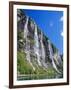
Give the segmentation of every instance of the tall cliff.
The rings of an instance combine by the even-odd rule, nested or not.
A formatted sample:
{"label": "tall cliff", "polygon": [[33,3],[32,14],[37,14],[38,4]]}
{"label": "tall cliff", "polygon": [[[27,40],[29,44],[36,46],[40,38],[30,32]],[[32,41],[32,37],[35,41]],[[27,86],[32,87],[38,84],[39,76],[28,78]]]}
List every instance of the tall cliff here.
{"label": "tall cliff", "polygon": [[[17,47],[18,55],[17,53],[18,59],[18,70],[19,74],[28,74],[34,72],[32,73],[37,73],[37,69],[39,74],[40,71],[41,75],[44,71],[45,72],[49,73],[51,71],[55,73],[56,73],[55,78],[57,74],[58,76],[59,74],[58,78],[63,76],[63,61],[60,54],[59,54],[58,50],[51,42],[47,36],[45,36],[41,29],[40,29],[34,20],[30,17],[25,14],[22,10],[18,9],[17,12]],[[21,64],[21,58],[23,59],[22,63],[24,64]],[[24,69],[27,68],[28,72]],[[22,66],[22,71],[21,69]],[[30,73],[29,71],[30,69]]]}

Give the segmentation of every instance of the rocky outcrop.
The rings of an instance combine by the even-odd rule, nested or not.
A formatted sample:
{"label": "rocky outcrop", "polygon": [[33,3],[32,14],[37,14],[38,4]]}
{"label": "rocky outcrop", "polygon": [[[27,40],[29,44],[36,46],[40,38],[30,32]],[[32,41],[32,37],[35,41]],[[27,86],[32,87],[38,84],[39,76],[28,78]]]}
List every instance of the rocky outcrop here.
{"label": "rocky outcrop", "polygon": [[51,67],[55,69],[57,73],[62,73],[62,60],[61,56],[60,56],[58,51],[56,47],[52,44],[48,37],[44,35],[44,34],[33,19],[30,17],[26,15],[25,14],[22,10],[18,9],[17,12],[17,50],[20,51],[25,52],[26,54],[26,59],[28,63],[29,61],[29,63],[32,67],[35,72],[36,67],[42,67],[46,70]]}

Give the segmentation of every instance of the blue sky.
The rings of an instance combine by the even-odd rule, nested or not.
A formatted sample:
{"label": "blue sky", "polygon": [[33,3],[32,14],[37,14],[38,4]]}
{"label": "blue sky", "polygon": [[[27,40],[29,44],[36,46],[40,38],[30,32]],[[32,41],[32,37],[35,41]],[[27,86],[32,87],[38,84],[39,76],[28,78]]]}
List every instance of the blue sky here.
{"label": "blue sky", "polygon": [[60,54],[64,53],[63,52],[63,32],[62,34],[63,30],[63,11],[57,11],[43,10],[30,10],[26,9],[24,10],[23,10],[27,16],[31,17],[36,23],[38,26],[50,40],[56,47],[59,51]]}

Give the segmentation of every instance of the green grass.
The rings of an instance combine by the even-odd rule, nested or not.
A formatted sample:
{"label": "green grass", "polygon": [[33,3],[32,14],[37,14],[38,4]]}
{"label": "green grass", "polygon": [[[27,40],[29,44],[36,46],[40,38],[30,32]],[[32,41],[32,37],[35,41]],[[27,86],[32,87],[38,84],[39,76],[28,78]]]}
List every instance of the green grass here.
{"label": "green grass", "polygon": [[[19,72],[19,75],[29,75],[29,77],[25,78],[26,80],[29,79],[29,80],[32,79],[44,79],[49,78],[47,79],[55,78],[57,74],[57,73],[52,67],[50,68],[45,69],[42,67],[35,65],[36,63],[33,59],[34,63],[32,62],[35,67],[35,72],[32,67],[26,59],[26,53],[24,52],[18,51],[17,54],[17,72]],[[22,78],[23,80],[24,76],[23,78],[21,77],[19,77]],[[32,76],[31,77],[31,75],[32,75]]]}
{"label": "green grass", "polygon": [[23,52],[19,52],[18,50],[17,55],[17,71],[21,74],[30,74],[34,71],[33,70],[31,66],[27,61],[26,58],[26,54]]}

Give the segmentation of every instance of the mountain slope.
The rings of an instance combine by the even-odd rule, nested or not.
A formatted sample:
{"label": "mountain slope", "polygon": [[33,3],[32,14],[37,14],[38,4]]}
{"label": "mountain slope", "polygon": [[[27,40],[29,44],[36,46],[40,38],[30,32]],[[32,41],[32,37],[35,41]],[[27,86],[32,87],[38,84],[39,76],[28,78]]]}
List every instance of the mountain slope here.
{"label": "mountain slope", "polygon": [[[18,76],[20,76],[22,74],[33,74],[37,75],[37,73],[40,79],[43,77],[40,78],[40,74],[41,75],[43,76],[45,73],[45,76],[44,78],[48,78],[49,77],[45,77],[47,76],[51,76],[49,78],[55,78],[59,78],[63,76],[63,62],[61,57],[58,52],[57,48],[51,43],[48,37],[44,35],[44,34],[36,24],[34,20],[33,22],[33,19],[26,15],[25,14],[22,10],[18,9],[17,12],[17,52],[18,50],[17,56],[18,66],[17,64]],[[36,79],[38,79],[37,76]]]}

